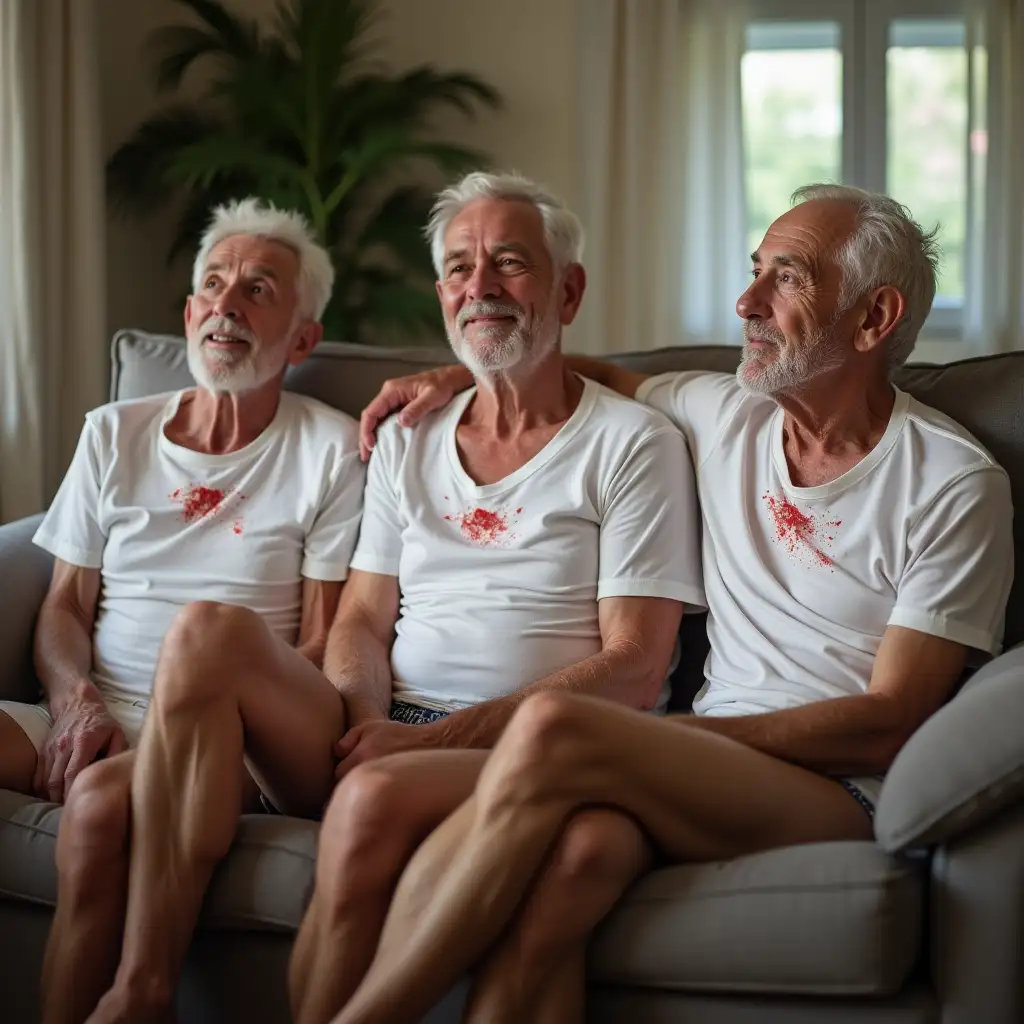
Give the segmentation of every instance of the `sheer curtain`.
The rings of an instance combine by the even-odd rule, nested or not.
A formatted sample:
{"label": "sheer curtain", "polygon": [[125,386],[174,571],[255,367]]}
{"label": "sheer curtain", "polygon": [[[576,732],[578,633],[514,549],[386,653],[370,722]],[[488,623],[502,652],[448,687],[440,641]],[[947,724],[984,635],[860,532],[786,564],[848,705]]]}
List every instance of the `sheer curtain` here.
{"label": "sheer curtain", "polygon": [[85,411],[104,400],[107,363],[104,318],[104,217],[93,0],[0,0],[0,377],[3,398],[0,416],[0,520],[7,521],[40,510],[49,500],[69,462]]}
{"label": "sheer curtain", "polygon": [[581,137],[579,170],[582,200],[581,214],[587,231],[588,294],[572,336],[572,347],[595,353],[687,344],[738,342],[740,323],[733,310],[748,273],[742,179],[740,71],[746,13],[743,2],[714,3],[707,0],[579,0]]}
{"label": "sheer curtain", "polygon": [[975,352],[1003,352],[1024,346],[1024,173],[1024,0],[968,0],[968,23],[967,40],[970,81],[970,156],[967,278],[965,292],[965,335]]}

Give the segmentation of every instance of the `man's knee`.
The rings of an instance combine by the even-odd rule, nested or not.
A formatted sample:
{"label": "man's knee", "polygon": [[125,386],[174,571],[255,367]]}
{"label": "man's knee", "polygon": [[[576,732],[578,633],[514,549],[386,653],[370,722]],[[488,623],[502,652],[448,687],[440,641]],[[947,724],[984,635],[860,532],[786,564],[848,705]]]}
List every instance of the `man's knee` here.
{"label": "man's knee", "polygon": [[155,683],[155,692],[165,703],[181,700],[189,701],[208,694],[224,692],[223,661],[229,656],[233,666],[237,668],[239,660],[259,658],[258,639],[265,626],[260,616],[249,608],[208,601],[196,601],[188,604],[178,613],[167,632],[160,651],[160,666]]}
{"label": "man's knee", "polygon": [[72,785],[62,813],[57,842],[57,865],[59,873],[70,878],[79,877],[86,880],[98,865],[123,856],[127,851],[130,817],[130,770],[125,763],[101,761],[84,769]]}
{"label": "man's knee", "polygon": [[531,801],[554,795],[561,780],[569,773],[581,770],[592,753],[594,745],[587,721],[590,708],[587,702],[570,695],[556,692],[542,692],[528,698],[514,714],[484,772],[477,792],[486,806],[493,800]]}
{"label": "man's knee", "polygon": [[634,878],[646,862],[646,842],[642,833],[632,820],[609,811],[585,811],[571,818],[551,858],[550,869],[555,881],[555,891],[575,890],[574,900],[581,890],[594,892],[625,885]]}
{"label": "man's knee", "polygon": [[415,846],[422,827],[415,812],[415,793],[409,791],[407,781],[400,781],[383,765],[370,761],[354,769],[335,790],[325,815],[320,837],[317,864],[317,891],[329,916],[343,915],[354,903],[377,898],[386,888],[390,889]]}

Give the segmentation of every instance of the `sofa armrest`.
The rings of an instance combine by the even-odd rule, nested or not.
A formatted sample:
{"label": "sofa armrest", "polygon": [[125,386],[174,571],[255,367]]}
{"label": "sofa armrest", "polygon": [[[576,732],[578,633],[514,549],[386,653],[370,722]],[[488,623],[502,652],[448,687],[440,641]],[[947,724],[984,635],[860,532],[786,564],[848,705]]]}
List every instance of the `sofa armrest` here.
{"label": "sofa armrest", "polygon": [[923,725],[902,748],[889,771],[881,793],[875,821],[876,838],[884,850],[894,852],[943,842],[986,820],[1007,807],[1024,799],[1024,658],[1024,646],[1020,646],[991,661],[970,678],[958,695]]}
{"label": "sofa armrest", "polygon": [[32,543],[32,538],[42,519],[42,514],[0,526],[0,592],[3,596],[0,608],[0,699],[26,701],[39,700],[40,688],[34,672],[32,657],[32,639],[37,612],[48,589],[52,573],[53,557]]}

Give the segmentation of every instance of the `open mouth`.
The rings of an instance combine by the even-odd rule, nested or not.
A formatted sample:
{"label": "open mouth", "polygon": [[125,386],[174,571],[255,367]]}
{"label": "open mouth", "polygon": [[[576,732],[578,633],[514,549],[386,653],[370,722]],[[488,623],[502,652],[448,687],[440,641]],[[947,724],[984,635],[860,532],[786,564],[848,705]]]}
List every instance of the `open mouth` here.
{"label": "open mouth", "polygon": [[204,336],[204,343],[220,347],[248,346],[248,341],[242,338],[232,335],[219,332],[212,332]]}

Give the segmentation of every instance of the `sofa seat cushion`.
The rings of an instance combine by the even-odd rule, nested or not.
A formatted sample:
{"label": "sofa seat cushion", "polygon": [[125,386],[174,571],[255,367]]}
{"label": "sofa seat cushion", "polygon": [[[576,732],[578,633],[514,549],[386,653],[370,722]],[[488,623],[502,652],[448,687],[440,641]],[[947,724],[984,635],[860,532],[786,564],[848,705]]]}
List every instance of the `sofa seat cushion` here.
{"label": "sofa seat cushion", "polygon": [[724,862],[663,868],[641,879],[601,927],[591,947],[590,975],[601,983],[662,989],[817,995],[880,995],[898,992],[918,958],[922,934],[926,860],[893,858],[868,842],[842,842],[783,848]]}
{"label": "sofa seat cushion", "polygon": [[[253,815],[242,818],[237,838],[229,854],[214,874],[201,916],[201,928],[265,930],[293,932],[298,926],[312,890],[318,828],[317,823],[281,816]],[[54,905],[56,899],[55,842],[61,807],[0,789],[0,897],[18,898],[45,905]]]}

